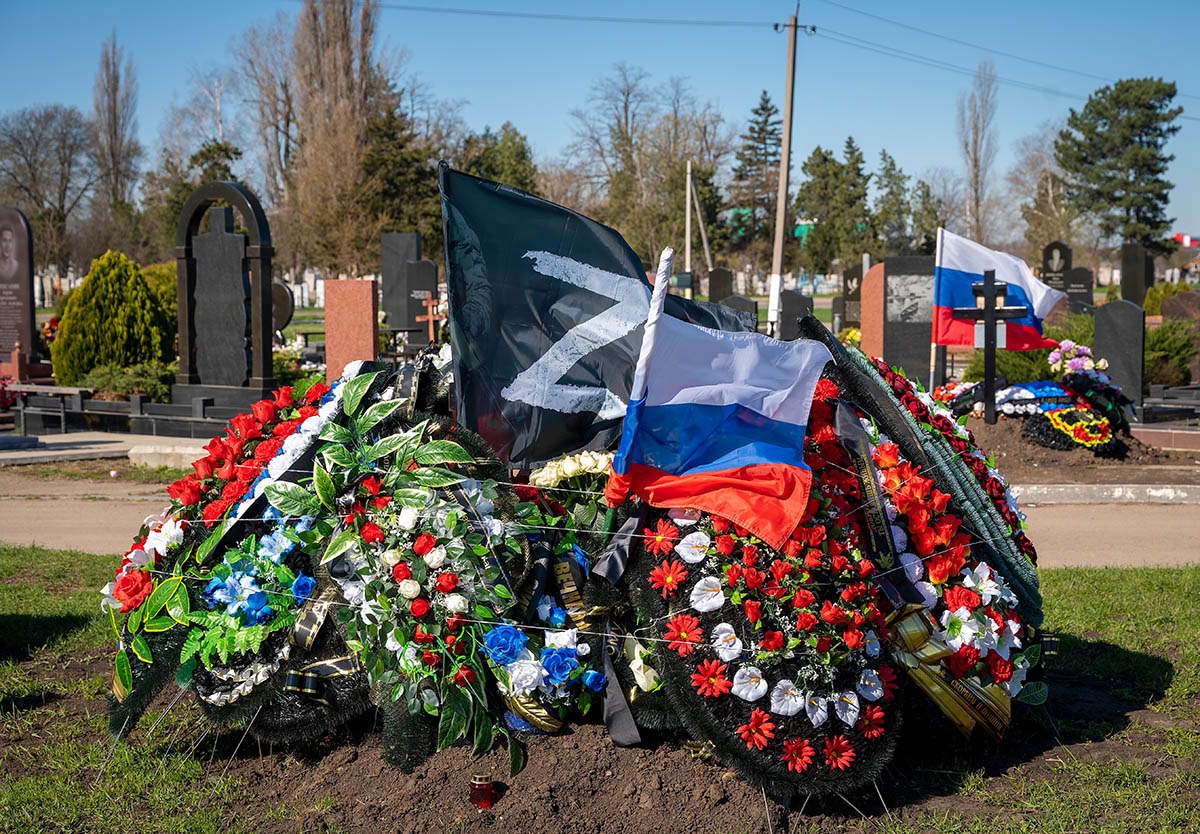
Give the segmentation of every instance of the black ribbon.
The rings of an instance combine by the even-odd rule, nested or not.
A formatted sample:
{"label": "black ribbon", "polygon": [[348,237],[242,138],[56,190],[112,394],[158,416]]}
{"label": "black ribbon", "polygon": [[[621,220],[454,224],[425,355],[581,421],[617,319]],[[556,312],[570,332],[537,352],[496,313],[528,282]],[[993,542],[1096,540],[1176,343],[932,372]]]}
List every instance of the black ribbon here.
{"label": "black ribbon", "polygon": [[643,523],[648,506],[643,502],[638,502],[632,514],[613,535],[606,546],[603,554],[593,567],[592,571],[606,579],[610,584],[616,585],[622,577],[626,569],[638,529]]}
{"label": "black ribbon", "polygon": [[346,656],[315,661],[304,666],[297,670],[289,670],[282,691],[296,693],[328,706],[329,702],[325,696],[326,679],[354,674],[359,668],[355,655]]}
{"label": "black ribbon", "polygon": [[603,720],[613,742],[620,747],[638,746],[642,741],[628,702],[620,684],[613,661],[613,656],[619,649],[619,642],[611,633],[610,619],[606,618],[603,629],[604,635],[602,639],[603,665],[606,680],[605,695],[603,705]]}

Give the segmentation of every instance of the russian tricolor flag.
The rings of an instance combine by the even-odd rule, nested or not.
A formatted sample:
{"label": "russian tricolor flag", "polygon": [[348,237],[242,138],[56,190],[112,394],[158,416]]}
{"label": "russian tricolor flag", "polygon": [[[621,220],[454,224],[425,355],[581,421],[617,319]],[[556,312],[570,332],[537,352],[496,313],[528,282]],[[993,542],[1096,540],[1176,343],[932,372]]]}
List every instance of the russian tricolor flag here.
{"label": "russian tricolor flag", "polygon": [[1006,320],[1008,350],[1028,350],[1059,346],[1057,342],[1042,336],[1042,321],[1058,301],[1065,297],[1065,293],[1053,289],[1037,279],[1024,261],[1012,255],[992,250],[970,240],[939,228],[936,251],[934,316],[933,321],[933,343],[941,345],[975,345],[975,322],[954,318],[952,309],[978,306],[971,284],[984,281],[984,270],[995,270],[995,280],[1007,284],[1004,306],[1023,306],[1029,311],[1026,317]]}
{"label": "russian tricolor flag", "polygon": [[630,489],[652,506],[694,508],[720,515],[751,531],[772,547],[780,549],[804,514],[812,476],[804,461],[804,442],[811,401],[823,367],[832,357],[822,343],[805,340],[781,342],[757,333],[716,331],[662,315],[673,251],[666,249],[660,263],[609,492],[619,499]]}

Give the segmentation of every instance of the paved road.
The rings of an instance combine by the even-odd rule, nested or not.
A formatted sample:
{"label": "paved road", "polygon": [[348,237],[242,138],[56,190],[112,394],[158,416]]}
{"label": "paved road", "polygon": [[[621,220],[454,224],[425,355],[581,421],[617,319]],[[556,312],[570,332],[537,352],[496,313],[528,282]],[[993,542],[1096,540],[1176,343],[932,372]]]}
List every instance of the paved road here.
{"label": "paved road", "polygon": [[[1039,551],[1041,567],[1092,566],[1179,565],[1200,563],[1200,505],[1193,503],[1163,504],[1045,504],[1027,508],[1031,537]],[[11,471],[0,473],[0,543],[31,544],[103,554],[124,553],[143,519],[161,511],[166,504],[164,487],[152,485],[38,479]]]}

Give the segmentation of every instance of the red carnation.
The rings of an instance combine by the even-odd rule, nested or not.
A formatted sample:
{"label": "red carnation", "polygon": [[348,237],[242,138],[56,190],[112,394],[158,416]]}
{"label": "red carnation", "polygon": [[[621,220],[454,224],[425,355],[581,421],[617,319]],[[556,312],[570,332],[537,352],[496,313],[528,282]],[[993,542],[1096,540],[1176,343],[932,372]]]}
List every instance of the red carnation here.
{"label": "red carnation", "polygon": [[424,533],[414,542],[413,549],[414,553],[419,556],[423,556],[429,553],[433,549],[437,542],[436,537],[429,533]]}
{"label": "red carnation", "polygon": [[421,618],[428,614],[430,608],[430,604],[425,598],[415,598],[410,604],[409,608],[411,615],[417,618]]}
{"label": "red carnation", "polygon": [[837,385],[831,379],[823,378],[818,380],[815,390],[816,396],[825,399],[829,399],[838,397],[840,393]]}
{"label": "red carnation", "polygon": [[298,417],[302,420],[306,420],[309,418],[318,414],[319,410],[316,406],[310,405],[304,405],[298,409]]}
{"label": "red carnation", "polygon": [[249,483],[239,479],[227,483],[221,493],[221,498],[230,500],[232,502],[237,502],[245,495],[249,488]]}
{"label": "red carnation", "polygon": [[126,613],[138,607],[151,592],[153,587],[152,579],[148,574],[138,570],[131,570],[116,581],[112,593],[115,598],[122,603],[121,612]]}
{"label": "red carnation", "polygon": [[286,437],[294,433],[302,421],[300,418],[279,422],[274,428],[272,434],[278,437]]}
{"label": "red carnation", "polygon": [[324,383],[317,383],[310,387],[305,394],[304,401],[309,404],[317,403],[323,396],[331,390],[330,384]]}
{"label": "red carnation", "polygon": [[439,575],[435,584],[435,589],[444,594],[448,594],[456,588],[458,584],[458,577],[456,573],[450,572],[444,572]]}
{"label": "red carnation", "polygon": [[372,543],[377,543],[383,540],[384,534],[381,528],[373,522],[366,522],[360,529],[360,535],[365,542]]}
{"label": "red carnation", "polygon": [[412,574],[409,564],[405,562],[399,562],[392,568],[393,576],[396,582],[400,582],[411,578]]}
{"label": "red carnation", "polygon": [[253,455],[253,459],[258,462],[263,463],[269,462],[279,451],[283,443],[282,439],[273,437],[261,441],[255,449]]}
{"label": "red carnation", "polygon": [[206,526],[211,528],[215,523],[219,519],[225,515],[231,507],[233,502],[227,499],[218,499],[205,506],[202,512],[202,517]]}

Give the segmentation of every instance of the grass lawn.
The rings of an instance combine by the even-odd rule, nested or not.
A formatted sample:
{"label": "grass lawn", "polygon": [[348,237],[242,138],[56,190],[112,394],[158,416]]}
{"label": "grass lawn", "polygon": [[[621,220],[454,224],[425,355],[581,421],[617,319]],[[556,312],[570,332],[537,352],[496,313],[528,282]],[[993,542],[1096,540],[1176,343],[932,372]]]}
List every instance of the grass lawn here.
{"label": "grass lawn", "polygon": [[39,464],[29,464],[11,467],[11,471],[21,474],[46,479],[97,480],[151,484],[170,484],[191,473],[191,469],[180,469],[166,466],[152,467],[132,464],[123,459],[65,461]]}
{"label": "grass lawn", "polygon": [[[897,758],[881,782],[892,810],[888,818],[872,795],[852,800],[872,816],[864,821],[843,806],[823,803],[821,817],[789,820],[795,831],[1005,832],[1196,832],[1200,813],[1200,620],[1195,616],[1200,595],[1200,569],[1060,570],[1042,572],[1048,626],[1061,635],[1060,653],[1046,672],[1052,692],[1048,710],[1018,708],[1007,743],[997,748],[976,743],[969,751],[951,737],[910,716]],[[199,713],[178,707],[151,733],[164,704],[160,699],[128,741],[117,744],[99,784],[95,777],[109,751],[104,697],[111,674],[112,635],[108,620],[100,615],[96,588],[110,579],[118,558],[0,545],[0,830],[7,832],[194,832],[255,830],[269,820],[273,830],[345,830],[337,820],[336,804],[351,797],[313,798],[311,808],[284,807],[274,798],[272,779],[218,778],[241,733],[234,729],[195,747]]]}

